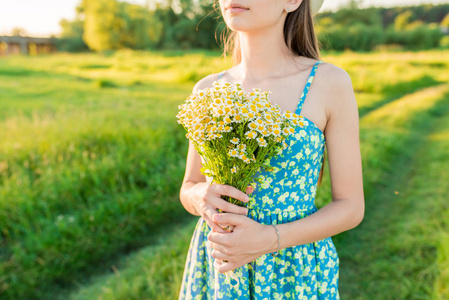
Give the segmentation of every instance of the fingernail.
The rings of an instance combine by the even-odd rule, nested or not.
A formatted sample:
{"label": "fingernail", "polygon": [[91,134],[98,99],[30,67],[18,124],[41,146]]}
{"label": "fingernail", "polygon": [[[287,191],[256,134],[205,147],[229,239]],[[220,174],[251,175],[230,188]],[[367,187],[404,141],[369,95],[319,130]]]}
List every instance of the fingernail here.
{"label": "fingernail", "polygon": [[213,215],[213,217],[214,221],[218,221],[219,219],[219,214],[217,214]]}

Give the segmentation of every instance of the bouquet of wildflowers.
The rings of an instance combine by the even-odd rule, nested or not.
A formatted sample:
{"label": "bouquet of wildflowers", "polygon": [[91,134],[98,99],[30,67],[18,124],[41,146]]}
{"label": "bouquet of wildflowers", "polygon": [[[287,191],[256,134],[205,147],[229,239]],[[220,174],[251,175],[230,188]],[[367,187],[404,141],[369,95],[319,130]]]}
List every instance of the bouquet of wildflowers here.
{"label": "bouquet of wildflowers", "polygon": [[[213,182],[232,186],[244,192],[250,183],[255,180],[259,182],[259,178],[253,178],[261,167],[268,171],[271,169],[269,162],[272,157],[282,152],[287,146],[284,139],[295,132],[294,126],[303,126],[302,117],[288,111],[282,114],[279,106],[270,102],[268,98],[270,91],[261,92],[260,89],[255,89],[251,92],[245,92],[240,84],[214,82],[212,87],[197,91],[191,94],[183,104],[179,106],[178,123],[182,124],[187,131],[186,137],[192,141],[203,162],[202,174],[212,178]],[[226,200],[237,205],[244,206],[243,202],[228,196],[221,196]],[[238,281],[232,270],[230,276]]]}
{"label": "bouquet of wildflowers", "polygon": [[[269,91],[261,92],[260,89],[255,89],[251,92],[244,92],[240,84],[214,82],[213,87],[197,91],[189,96],[184,104],[179,106],[178,123],[182,124],[187,131],[186,137],[191,140],[203,160],[202,174],[213,178],[216,183],[230,185],[244,192],[251,182],[258,179],[253,177],[261,169],[270,170],[269,160],[288,146],[284,141],[287,136],[295,132],[294,126],[303,126],[302,117],[290,112],[281,113],[279,105],[273,104],[268,100]],[[225,200],[238,205],[243,206],[241,201],[225,195]]]}

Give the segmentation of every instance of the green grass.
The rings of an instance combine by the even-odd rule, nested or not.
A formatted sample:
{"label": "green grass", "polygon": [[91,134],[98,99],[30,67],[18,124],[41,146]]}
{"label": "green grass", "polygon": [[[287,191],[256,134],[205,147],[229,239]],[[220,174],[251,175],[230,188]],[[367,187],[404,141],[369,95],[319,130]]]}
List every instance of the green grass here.
{"label": "green grass", "polygon": [[156,300],[171,299],[177,299],[182,279],[180,275],[183,271],[186,252],[185,250],[189,247],[191,235],[198,219],[194,219],[185,223],[185,226],[168,226],[164,229],[157,242],[153,245],[142,250],[119,261],[116,269],[113,274],[95,278],[92,284],[82,288],[69,295],[61,294],[61,299],[79,300],[86,299],[96,299],[100,298],[104,300],[136,299],[152,299]]}
{"label": "green grass", "polygon": [[[447,201],[447,196],[449,192],[449,159],[449,114],[446,107],[445,114],[438,114],[432,133],[427,136],[424,142],[424,146],[416,155],[417,162],[411,172],[403,197],[407,206],[408,217],[402,225],[410,234],[409,242],[421,247],[412,247],[417,250],[422,249],[427,251],[426,259],[422,261],[423,266],[422,270],[418,275],[430,278],[434,284],[423,287],[428,295],[432,295],[434,299],[449,299],[449,234],[448,230],[449,218],[449,205]],[[420,284],[424,286],[425,282],[422,278]],[[407,244],[402,247],[411,246]]]}
{"label": "green grass", "polygon": [[[429,267],[434,264],[436,240],[429,237],[433,234],[433,228],[420,220],[433,218],[431,198],[417,199],[413,197],[417,192],[408,186],[415,166],[423,155],[426,138],[435,128],[438,116],[449,115],[449,85],[442,85],[437,87],[426,89],[415,94],[406,96],[393,102],[370,114],[361,120],[361,136],[366,202],[366,212],[364,220],[361,225],[353,230],[339,235],[334,239],[341,258],[341,293],[343,298],[360,299],[419,299],[429,299],[436,275]],[[428,201],[426,209],[420,209],[412,205],[420,200]],[[417,226],[415,232],[409,225]],[[431,185],[431,181],[426,180],[426,184]]]}
{"label": "green grass", "polygon": [[[0,61],[0,299],[175,299],[179,291],[186,254],[197,218],[188,215],[179,203],[178,194],[184,171],[187,143],[183,129],[175,120],[176,110],[191,90],[195,81],[208,74],[221,71],[230,65],[215,52],[184,52],[158,53],[121,51],[108,56],[86,54],[31,57],[9,57]],[[448,212],[444,197],[447,193],[447,164],[441,163],[447,155],[448,134],[443,129],[448,125],[449,57],[447,50],[397,53],[324,53],[323,59],[348,71],[352,78],[361,117],[361,143],[364,168],[365,193],[367,202],[365,219],[358,228],[333,237],[341,259],[340,283],[342,299],[446,299],[448,294],[449,268],[449,244],[446,219]],[[318,207],[330,202],[329,173],[326,167],[324,182],[316,195]]]}
{"label": "green grass", "polygon": [[[80,70],[85,70],[86,57],[102,60],[96,55],[62,56],[46,57],[14,57],[0,62],[0,88],[5,96],[1,96],[0,151],[0,226],[2,234],[0,257],[0,289],[7,298],[43,299],[55,288],[67,288],[113,258],[151,243],[153,233],[160,225],[187,216],[177,198],[179,183],[182,179],[187,140],[174,119],[179,101],[184,98],[191,85],[180,82],[173,86],[162,81],[129,86],[128,80],[145,80],[137,75],[125,76],[123,81],[113,71],[109,77],[96,77],[88,71],[83,75]],[[97,85],[100,80],[114,81],[114,86]],[[64,61],[71,64],[71,69],[64,69]],[[80,67],[74,64],[77,59]]]}

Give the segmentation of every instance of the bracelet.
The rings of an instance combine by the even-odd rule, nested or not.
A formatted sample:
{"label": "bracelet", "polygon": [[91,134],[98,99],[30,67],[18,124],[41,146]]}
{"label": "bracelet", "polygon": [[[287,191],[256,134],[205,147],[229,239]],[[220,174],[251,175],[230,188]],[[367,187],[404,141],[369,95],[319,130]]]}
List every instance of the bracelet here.
{"label": "bracelet", "polygon": [[275,256],[279,254],[280,252],[280,234],[275,224],[270,224],[275,228],[278,239],[278,248],[276,253],[271,253],[272,256]]}

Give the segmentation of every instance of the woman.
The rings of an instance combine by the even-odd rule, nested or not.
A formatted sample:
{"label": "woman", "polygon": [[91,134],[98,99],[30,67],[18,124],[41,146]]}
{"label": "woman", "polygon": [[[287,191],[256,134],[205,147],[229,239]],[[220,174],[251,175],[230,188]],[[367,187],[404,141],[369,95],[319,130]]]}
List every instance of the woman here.
{"label": "woman", "polygon": [[[220,0],[219,4],[226,24],[234,33],[234,52],[235,66],[224,72],[207,76],[196,84],[194,90],[210,87],[217,80],[240,83],[245,90],[256,88],[270,91],[271,102],[279,104],[283,112],[292,111],[304,117],[304,127],[298,128],[288,143],[289,147],[270,161],[275,171],[257,173],[264,182],[259,186],[252,184],[244,193],[228,185],[212,184],[200,173],[201,159],[190,141],[185,176],[180,192],[180,200],[187,211],[194,215],[201,216],[195,229],[186,262],[179,299],[339,299],[338,287],[339,261],[331,236],[355,227],[362,221],[364,214],[364,202],[359,135],[358,111],[350,77],[344,70],[320,60],[313,24],[312,14],[317,12],[323,1],[315,0]],[[332,192],[332,202],[318,210],[314,203],[317,185],[323,170],[325,144],[327,149]],[[228,195],[247,203],[247,207],[240,207],[222,200],[220,195]],[[223,274],[232,270],[237,274],[238,282]],[[224,231],[223,226],[234,226],[233,232]]]}

